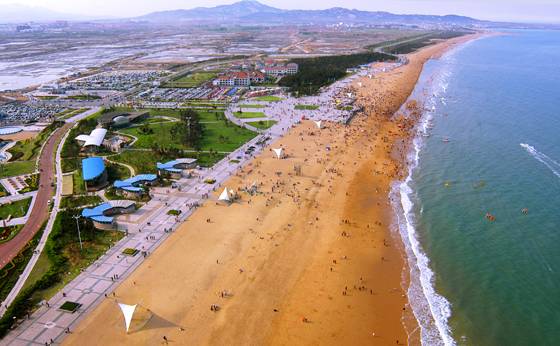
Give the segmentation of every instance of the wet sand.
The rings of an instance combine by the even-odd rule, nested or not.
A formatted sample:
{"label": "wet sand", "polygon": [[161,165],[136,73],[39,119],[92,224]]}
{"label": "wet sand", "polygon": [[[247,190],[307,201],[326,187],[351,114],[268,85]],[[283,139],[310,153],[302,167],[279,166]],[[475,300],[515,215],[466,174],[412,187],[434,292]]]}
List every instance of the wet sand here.
{"label": "wet sand", "polygon": [[[312,122],[304,122],[270,147],[284,147],[288,157],[282,160],[275,159],[268,148],[240,173],[224,185],[237,190],[257,182],[260,194],[254,197],[240,191],[240,200],[227,207],[210,200],[195,213],[116,290],[116,300],[128,304],[140,304],[155,314],[141,330],[125,333],[124,320],[114,299],[107,299],[85,318],[65,340],[67,345],[144,345],[165,344],[164,335],[172,345],[291,345],[360,344],[391,345],[408,343],[402,319],[407,312],[407,300],[401,287],[404,264],[399,239],[395,241],[391,232],[392,211],[388,198],[391,183],[401,175],[404,165],[395,154],[405,150],[415,122],[392,116],[412,92],[425,61],[448,48],[470,38],[460,38],[432,46],[409,56],[410,64],[371,79],[364,78],[356,93],[366,112],[356,116],[349,126],[329,123],[319,131]],[[211,304],[219,305],[219,311],[210,311]],[[297,174],[296,167],[301,167],[301,175]]]}

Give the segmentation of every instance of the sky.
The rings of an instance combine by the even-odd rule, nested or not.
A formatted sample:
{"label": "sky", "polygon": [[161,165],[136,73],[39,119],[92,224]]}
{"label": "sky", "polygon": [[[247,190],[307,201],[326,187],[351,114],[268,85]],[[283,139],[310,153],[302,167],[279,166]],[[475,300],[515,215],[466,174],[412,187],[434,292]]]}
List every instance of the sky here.
{"label": "sky", "polygon": [[[423,14],[454,14],[465,15],[481,19],[505,21],[534,22],[545,22],[560,23],[560,0],[309,0],[305,1],[297,0],[261,0],[263,4],[284,9],[323,9],[333,7],[355,8],[360,10],[381,11],[408,14],[412,13]],[[236,0],[0,0],[0,5],[15,4],[47,8],[58,12],[100,17],[132,17],[155,11],[178,9],[186,9],[200,6],[211,7],[216,5],[232,3]]]}

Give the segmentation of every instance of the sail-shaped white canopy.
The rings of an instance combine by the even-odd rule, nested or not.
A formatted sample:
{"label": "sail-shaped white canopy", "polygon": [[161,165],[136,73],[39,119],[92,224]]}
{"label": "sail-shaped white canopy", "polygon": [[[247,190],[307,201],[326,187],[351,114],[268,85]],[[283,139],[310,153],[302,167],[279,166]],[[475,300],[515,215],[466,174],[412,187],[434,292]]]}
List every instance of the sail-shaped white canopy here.
{"label": "sail-shaped white canopy", "polygon": [[320,129],[322,128],[322,121],[314,121],[314,122],[319,130]]}
{"label": "sail-shaped white canopy", "polygon": [[220,201],[225,201],[230,202],[231,200],[230,196],[230,192],[228,191],[227,186],[220,195],[219,198]]}
{"label": "sail-shaped white canopy", "polygon": [[132,320],[134,313],[136,309],[137,305],[131,305],[120,303],[118,303],[119,306],[123,314],[125,319],[125,325],[127,334],[128,333]]}
{"label": "sail-shaped white canopy", "polygon": [[278,159],[281,159],[283,155],[283,148],[274,148],[272,149],[276,155]]}

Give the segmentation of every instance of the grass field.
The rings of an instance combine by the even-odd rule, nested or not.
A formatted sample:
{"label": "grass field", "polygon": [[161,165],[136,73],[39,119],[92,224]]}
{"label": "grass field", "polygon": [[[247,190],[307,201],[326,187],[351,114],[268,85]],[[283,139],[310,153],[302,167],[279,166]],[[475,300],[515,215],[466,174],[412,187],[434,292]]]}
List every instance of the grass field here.
{"label": "grass field", "polygon": [[0,219],[4,220],[11,216],[12,219],[21,217],[25,216],[30,205],[32,198],[31,197],[24,199],[20,200],[10,203],[0,205]]}
{"label": "grass field", "polygon": [[93,196],[68,196],[62,197],[60,207],[63,208],[76,208],[88,205],[94,205],[102,203],[103,201],[99,196],[95,195]]}
{"label": "grass field", "polygon": [[[210,150],[231,152],[255,136],[255,133],[240,127],[228,121],[218,120],[211,113],[212,118],[205,120],[201,113],[201,121],[204,127],[203,135],[199,144],[201,151],[210,151]],[[156,146],[166,148],[183,149],[181,150],[193,149],[180,142],[180,139],[171,136],[170,131],[177,124],[169,123],[150,124],[149,127],[153,132],[148,134],[143,133],[141,127],[125,128],[119,132],[139,138],[132,147],[136,149],[151,149]]]}
{"label": "grass field", "polygon": [[82,177],[81,170],[82,169],[77,169],[73,174],[73,193],[76,194],[82,194],[86,192],[85,183]]}
{"label": "grass field", "polygon": [[265,118],[265,114],[262,112],[235,112],[233,113],[236,118]]}
{"label": "grass field", "polygon": [[48,138],[61,124],[61,122],[56,122],[46,127],[44,130],[43,130],[36,136],[32,138],[25,140],[17,142],[13,147],[8,150],[12,155],[10,162],[17,161],[28,161],[33,160],[37,158],[40,152],[41,148],[43,144]]}
{"label": "grass field", "polygon": [[11,162],[4,164],[0,164],[0,178],[10,177],[33,173],[35,170],[35,160],[31,161],[21,161]]}
{"label": "grass field", "polygon": [[68,99],[77,100],[96,100],[101,99],[101,97],[97,95],[74,95],[70,96],[67,96]]}
{"label": "grass field", "polygon": [[241,104],[240,103],[239,108],[266,108],[266,105],[256,104]]}
{"label": "grass field", "polygon": [[276,96],[262,96],[258,97],[252,98],[252,100],[270,102],[275,102],[282,101],[283,99],[283,98]]}
{"label": "grass field", "polygon": [[261,121],[249,122],[245,123],[259,129],[267,129],[271,127],[275,124],[276,124],[276,121],[272,120],[267,120],[269,121],[263,120],[259,120]]}
{"label": "grass field", "polygon": [[294,108],[297,110],[315,110],[319,109],[319,106],[317,105],[306,105],[298,104],[297,106],[296,104]]}
{"label": "grass field", "polygon": [[164,85],[164,87],[185,88],[197,87],[206,82],[215,78],[217,75],[216,73],[208,72],[197,72],[180,78],[169,82]]}

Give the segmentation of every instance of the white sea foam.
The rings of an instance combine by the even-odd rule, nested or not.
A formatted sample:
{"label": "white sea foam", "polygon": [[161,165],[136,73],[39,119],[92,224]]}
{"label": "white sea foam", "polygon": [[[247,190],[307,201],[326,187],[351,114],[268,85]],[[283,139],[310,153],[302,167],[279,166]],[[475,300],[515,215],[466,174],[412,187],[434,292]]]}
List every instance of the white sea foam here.
{"label": "white sea foam", "polygon": [[[428,133],[433,116],[433,112],[426,112],[419,123],[417,135],[413,141],[412,150],[409,154],[409,169],[407,178],[403,181],[395,184],[392,189],[391,195],[394,207],[396,211],[398,229],[406,250],[410,273],[410,285],[408,289],[409,300],[415,316],[420,326],[421,339],[422,345],[440,345],[451,346],[456,344],[452,337],[450,328],[447,321],[451,315],[451,305],[445,298],[437,293],[434,287],[434,274],[429,265],[429,259],[423,250],[418,238],[415,219],[414,190],[412,186],[413,174],[418,165],[420,153],[423,145],[422,139],[424,135]],[[429,94],[433,96],[425,100],[427,109],[436,110],[439,102],[443,100],[448,87],[447,79],[451,77],[450,71],[442,70],[433,78],[433,85],[427,86],[431,89]],[[448,56],[446,59],[451,60]]]}
{"label": "white sea foam", "polygon": [[553,174],[560,178],[560,163],[551,158],[545,154],[537,150],[532,146],[528,144],[524,143],[520,143],[520,146],[527,150],[528,153],[537,160],[542,163],[548,168],[550,169]]}

